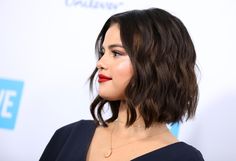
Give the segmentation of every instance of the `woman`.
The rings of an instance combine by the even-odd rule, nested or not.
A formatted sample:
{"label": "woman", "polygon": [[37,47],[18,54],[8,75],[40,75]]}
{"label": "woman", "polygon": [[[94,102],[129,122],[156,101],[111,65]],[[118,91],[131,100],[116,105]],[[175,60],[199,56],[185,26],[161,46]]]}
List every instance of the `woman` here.
{"label": "woman", "polygon": [[[98,78],[99,87],[97,96],[92,103],[90,109],[94,120],[82,120],[72,124],[68,125],[57,130],[41,156],[40,161],[127,161],[131,160],[136,161],[202,161],[204,160],[200,152],[195,148],[183,142],[177,140],[168,129],[166,124],[174,123],[189,119],[194,116],[196,109],[198,97],[198,87],[195,73],[196,61],[196,55],[193,44],[187,30],[181,21],[176,17],[161,9],[155,8],[143,10],[134,10],[121,13],[112,16],[107,20],[98,36],[96,43],[96,52],[98,56],[97,66],[90,78],[90,87],[93,88],[94,78]],[[107,103],[111,110],[111,118],[105,119],[103,115],[103,108]]]}

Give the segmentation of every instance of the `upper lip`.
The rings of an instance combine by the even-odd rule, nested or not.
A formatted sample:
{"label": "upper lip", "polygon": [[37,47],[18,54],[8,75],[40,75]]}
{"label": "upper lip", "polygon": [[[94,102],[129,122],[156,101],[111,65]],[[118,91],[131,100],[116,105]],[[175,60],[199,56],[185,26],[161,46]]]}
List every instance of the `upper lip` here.
{"label": "upper lip", "polygon": [[101,79],[108,79],[110,80],[113,79],[107,76],[102,74],[98,74],[98,77]]}

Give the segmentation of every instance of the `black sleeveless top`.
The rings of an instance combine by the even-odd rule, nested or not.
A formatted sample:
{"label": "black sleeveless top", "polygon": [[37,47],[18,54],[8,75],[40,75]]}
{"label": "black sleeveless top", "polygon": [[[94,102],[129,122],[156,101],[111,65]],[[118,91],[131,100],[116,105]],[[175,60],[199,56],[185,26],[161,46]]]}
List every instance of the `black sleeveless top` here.
{"label": "black sleeveless top", "polygon": [[[39,161],[86,161],[87,152],[89,148],[91,142],[96,128],[96,124],[91,120],[83,120],[67,125],[61,128],[56,131],[46,147]],[[156,150],[150,152],[140,156],[131,161],[204,161],[201,153],[195,148],[183,142],[178,142],[173,144],[172,144]]]}

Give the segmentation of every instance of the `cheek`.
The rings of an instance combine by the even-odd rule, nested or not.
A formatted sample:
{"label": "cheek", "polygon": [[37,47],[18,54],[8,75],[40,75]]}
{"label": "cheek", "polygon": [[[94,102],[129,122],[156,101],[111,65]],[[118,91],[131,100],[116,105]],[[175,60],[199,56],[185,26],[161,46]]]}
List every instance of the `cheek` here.
{"label": "cheek", "polygon": [[120,63],[116,66],[115,71],[112,72],[114,72],[114,76],[117,81],[121,81],[119,82],[122,83],[128,84],[128,83],[131,78],[133,74],[133,71],[132,66],[130,61],[125,61],[121,63]]}
{"label": "cheek", "polygon": [[104,98],[108,100],[119,100],[124,99],[124,90],[129,82],[133,74],[133,70],[130,61],[124,61],[120,62],[115,63],[117,64],[112,64],[110,67],[110,73],[112,77],[112,81],[107,82],[99,84],[99,95]]}

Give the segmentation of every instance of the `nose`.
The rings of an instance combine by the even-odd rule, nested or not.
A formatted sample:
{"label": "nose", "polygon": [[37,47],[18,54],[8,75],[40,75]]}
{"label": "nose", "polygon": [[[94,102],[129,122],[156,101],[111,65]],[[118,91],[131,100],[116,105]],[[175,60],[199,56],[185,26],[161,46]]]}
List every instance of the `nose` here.
{"label": "nose", "polygon": [[104,60],[105,53],[98,61],[96,65],[97,68],[101,70],[103,69],[107,69],[107,67]]}

